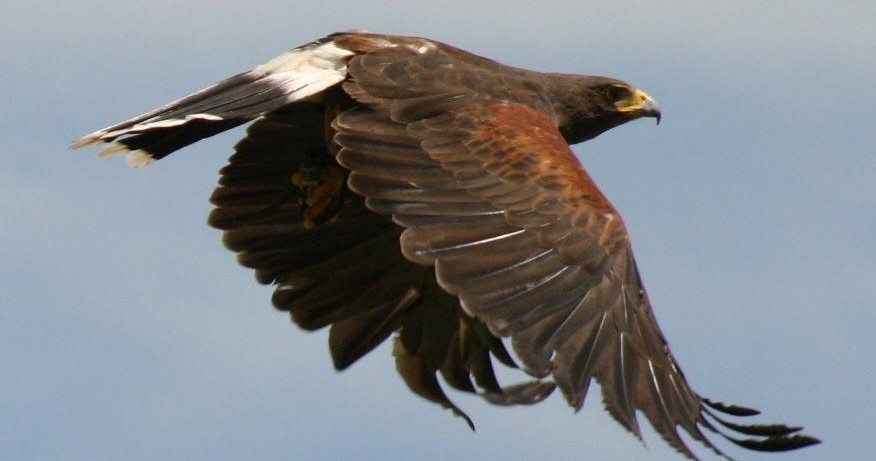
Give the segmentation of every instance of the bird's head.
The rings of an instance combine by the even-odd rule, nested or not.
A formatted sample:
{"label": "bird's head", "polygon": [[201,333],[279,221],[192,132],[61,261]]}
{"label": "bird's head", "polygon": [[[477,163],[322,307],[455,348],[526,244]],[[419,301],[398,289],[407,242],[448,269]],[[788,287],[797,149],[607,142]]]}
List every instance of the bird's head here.
{"label": "bird's head", "polygon": [[655,118],[659,124],[661,113],[657,102],[645,92],[622,81],[604,77],[590,76],[557,75],[558,84],[554,89],[555,100],[560,103],[555,107],[559,122],[559,129],[568,143],[573,144],[583,142],[624,123],[643,117]]}

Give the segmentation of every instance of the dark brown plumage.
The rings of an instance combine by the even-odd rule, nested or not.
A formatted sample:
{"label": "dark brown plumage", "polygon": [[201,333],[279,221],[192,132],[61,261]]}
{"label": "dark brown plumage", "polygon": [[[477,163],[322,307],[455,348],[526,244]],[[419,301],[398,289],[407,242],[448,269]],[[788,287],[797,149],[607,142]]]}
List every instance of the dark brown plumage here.
{"label": "dark brown plumage", "polygon": [[[611,128],[641,117],[659,117],[659,108],[648,95],[619,80],[600,77],[539,73],[507,66],[428,39],[343,32],[299,47],[259,67],[151,112],[84,137],[74,147],[113,141],[104,154],[128,153],[130,162],[139,167],[207,136],[255,119],[221,174],[209,223],[224,231],[224,241],[243,265],[255,269],[258,282],[277,284],[272,303],[305,329],[330,328],[330,351],[336,368],[348,367],[394,333],[397,370],[413,392],[471,421],[445,394],[438,378],[457,390],[480,393],[495,404],[529,404],[545,399],[557,385],[573,408],[582,408],[592,378],[600,382],[606,409],[623,426],[639,436],[636,412],[640,410],[668,443],[690,458],[696,458],[676,432],[678,427],[720,454],[700,429],[716,432],[742,447],[765,451],[788,450],[817,443],[817,439],[796,434],[800,428],[780,425],[737,425],[717,415],[750,416],[754,410],[714,403],[699,396],[687,383],[657,324],[636,267],[624,222],[571,152],[568,145],[588,140]],[[503,388],[496,379],[493,365],[518,366],[500,338],[508,338],[521,367],[535,379]]]}

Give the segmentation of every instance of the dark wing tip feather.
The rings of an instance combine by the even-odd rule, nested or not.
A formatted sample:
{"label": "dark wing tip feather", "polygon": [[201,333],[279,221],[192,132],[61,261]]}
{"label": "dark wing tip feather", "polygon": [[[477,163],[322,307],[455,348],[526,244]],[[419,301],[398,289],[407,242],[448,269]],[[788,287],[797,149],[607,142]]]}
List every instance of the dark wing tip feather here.
{"label": "dark wing tip feather", "polygon": [[394,345],[394,355],[396,359],[396,369],[412,392],[453,412],[453,414],[465,420],[471,430],[475,432],[475,426],[471,418],[449,399],[442,389],[434,372],[430,368],[421,354],[412,354],[408,352],[400,337],[398,337]]}
{"label": "dark wing tip feather", "polygon": [[719,402],[713,401],[707,398],[701,398],[703,403],[710,408],[729,415],[742,417],[747,416],[752,416],[760,414],[760,411],[747,407]]}
{"label": "dark wing tip feather", "polygon": [[804,428],[797,426],[790,426],[782,424],[755,424],[747,425],[730,422],[716,415],[716,411],[733,416],[744,417],[758,415],[759,411],[751,408],[735,405],[730,405],[703,398],[701,400],[705,406],[703,414],[722,427],[734,433],[752,437],[749,438],[739,438],[729,435],[713,425],[707,423],[703,426],[719,435],[736,445],[753,451],[772,452],[778,452],[794,450],[821,443],[819,439],[808,435],[796,434]]}
{"label": "dark wing tip feather", "polygon": [[733,443],[744,448],[755,451],[770,452],[781,452],[794,450],[822,443],[819,439],[805,435],[792,435],[794,436],[771,437],[762,440],[750,439],[737,439],[725,436],[729,440]]}
{"label": "dark wing tip feather", "polygon": [[712,414],[710,416],[721,425],[738,433],[755,436],[773,437],[778,436],[785,436],[793,434],[803,429],[801,426],[789,426],[782,424],[759,424],[743,425],[727,421]]}

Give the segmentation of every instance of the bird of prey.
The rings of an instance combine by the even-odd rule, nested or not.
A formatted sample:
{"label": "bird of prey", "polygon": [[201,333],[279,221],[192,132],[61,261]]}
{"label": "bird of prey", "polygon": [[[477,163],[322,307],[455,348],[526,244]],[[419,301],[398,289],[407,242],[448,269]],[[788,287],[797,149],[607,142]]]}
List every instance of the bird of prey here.
{"label": "bird of prey", "polygon": [[[335,368],[346,368],[394,334],[394,353],[398,373],[415,393],[472,422],[446,395],[440,383],[504,406],[540,402],[558,387],[572,408],[580,409],[593,379],[600,384],[605,408],[621,425],[639,437],[638,411],[670,445],[689,458],[697,459],[679,435],[679,429],[723,456],[702,429],[754,451],[783,451],[819,443],[793,426],[733,423],[730,418],[758,414],[755,410],[704,399],[689,385],[658,326],[635,263],[624,223],[568,147],[635,119],[661,116],[657,103],[643,91],[613,78],[536,72],[504,65],[430,39],[343,31],[288,51],[264,64],[147,113],[80,138],[72,148],[107,143],[99,156],[126,155],[129,165],[143,167],[201,139],[254,120],[221,173],[208,223],[224,231],[224,242],[261,283],[276,285],[272,303],[307,331],[330,326],[329,345]],[[521,367],[533,380],[504,387],[498,383],[493,366]]]}

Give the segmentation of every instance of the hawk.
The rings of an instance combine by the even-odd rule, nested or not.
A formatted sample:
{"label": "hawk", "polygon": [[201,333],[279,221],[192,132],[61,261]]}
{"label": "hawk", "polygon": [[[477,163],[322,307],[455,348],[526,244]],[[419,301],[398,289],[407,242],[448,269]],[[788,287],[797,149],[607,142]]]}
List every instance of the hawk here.
{"label": "hawk", "polygon": [[[580,410],[594,378],[600,385],[606,410],[624,427],[639,437],[639,411],[668,443],[684,455],[697,459],[679,435],[679,428],[720,455],[702,428],[751,450],[784,451],[819,443],[792,426],[732,423],[728,418],[755,415],[757,410],[706,400],[690,387],[659,328],[639,274],[623,220],[568,147],[643,116],[660,119],[658,103],[643,91],[613,78],[537,72],[507,66],[436,41],[420,38],[344,31],[290,50],[262,65],[142,115],[81,137],[72,148],[106,143],[99,156],[125,155],[130,166],[143,167],[199,140],[254,120],[221,173],[208,223],[224,231],[223,241],[263,284],[274,284],[273,304],[307,331],[330,327],[329,345],[335,368],[345,369],[394,334],[395,368],[412,391],[472,422],[445,394],[441,383],[501,405],[530,404],[544,400],[557,386],[570,405]],[[493,372],[497,364],[522,368],[533,380],[503,387]]]}

